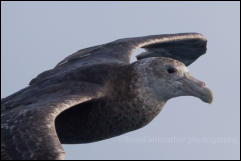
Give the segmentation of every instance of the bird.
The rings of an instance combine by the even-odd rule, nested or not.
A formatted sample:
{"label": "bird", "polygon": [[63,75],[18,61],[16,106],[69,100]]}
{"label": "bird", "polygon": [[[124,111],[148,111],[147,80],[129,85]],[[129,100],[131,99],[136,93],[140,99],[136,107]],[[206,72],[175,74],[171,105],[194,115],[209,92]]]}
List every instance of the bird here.
{"label": "bird", "polygon": [[[58,160],[65,160],[65,154],[62,144],[81,144],[94,142],[112,138],[141,128],[147,125],[160,113],[167,101],[173,98],[181,96],[194,96],[206,103],[211,103],[213,99],[213,95],[210,89],[206,87],[205,83],[193,77],[189,72],[187,67],[200,57],[206,53],[207,47],[207,40],[201,33],[176,33],[117,39],[114,41],[80,50],[65,58],[52,69],[40,73],[37,77],[30,81],[28,86],[9,96],[1,99],[1,160],[21,159],[30,160],[41,160],[45,159]],[[136,56],[137,60],[131,63],[131,57],[138,48],[146,49],[144,52]]]}

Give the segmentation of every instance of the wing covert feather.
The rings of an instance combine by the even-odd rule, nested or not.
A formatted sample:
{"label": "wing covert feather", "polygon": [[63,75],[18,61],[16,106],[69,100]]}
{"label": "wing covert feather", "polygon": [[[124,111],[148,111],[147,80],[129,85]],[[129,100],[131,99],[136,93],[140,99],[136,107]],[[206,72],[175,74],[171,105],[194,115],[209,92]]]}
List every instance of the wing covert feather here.
{"label": "wing covert feather", "polygon": [[[64,159],[65,155],[64,151],[58,138],[55,128],[55,120],[58,115],[65,110],[75,105],[94,99],[102,97],[103,93],[100,86],[94,84],[82,82],[68,82],[68,84],[65,82],[48,88],[41,92],[39,90],[38,99],[33,98],[36,91],[33,92],[33,97],[28,99],[33,99],[33,102],[27,105],[19,105],[16,107],[6,111],[2,111],[1,118],[1,155],[2,159],[10,159],[39,160],[46,159],[55,160]],[[18,95],[11,98],[12,100],[17,99]]]}

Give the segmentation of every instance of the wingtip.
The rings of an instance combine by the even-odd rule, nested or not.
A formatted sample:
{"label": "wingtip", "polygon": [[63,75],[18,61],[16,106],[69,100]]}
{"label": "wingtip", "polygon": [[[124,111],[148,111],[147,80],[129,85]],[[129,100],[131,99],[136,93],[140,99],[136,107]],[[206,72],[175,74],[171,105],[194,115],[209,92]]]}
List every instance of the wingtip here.
{"label": "wingtip", "polygon": [[194,32],[189,34],[193,35],[194,38],[198,38],[204,40],[202,41],[207,41],[206,37],[202,34],[197,32]]}

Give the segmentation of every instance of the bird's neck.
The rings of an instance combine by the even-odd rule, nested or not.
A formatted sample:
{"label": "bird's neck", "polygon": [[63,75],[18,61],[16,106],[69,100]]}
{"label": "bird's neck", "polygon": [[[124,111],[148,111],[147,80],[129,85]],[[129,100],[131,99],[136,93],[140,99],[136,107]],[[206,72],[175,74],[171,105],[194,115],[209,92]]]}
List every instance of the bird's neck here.
{"label": "bird's neck", "polygon": [[122,79],[120,80],[112,81],[116,83],[112,86],[114,86],[114,90],[112,94],[111,98],[114,98],[114,101],[119,102],[124,106],[119,108],[124,108],[124,111],[128,109],[130,113],[145,120],[145,123],[149,123],[162,109],[166,101],[159,98],[156,98],[145,80],[144,81],[145,77],[140,76],[139,72],[141,71],[134,66],[136,65],[131,65],[125,68],[129,68],[128,69],[122,71],[128,71],[128,73],[124,72],[126,73],[120,71],[119,75],[120,74]]}

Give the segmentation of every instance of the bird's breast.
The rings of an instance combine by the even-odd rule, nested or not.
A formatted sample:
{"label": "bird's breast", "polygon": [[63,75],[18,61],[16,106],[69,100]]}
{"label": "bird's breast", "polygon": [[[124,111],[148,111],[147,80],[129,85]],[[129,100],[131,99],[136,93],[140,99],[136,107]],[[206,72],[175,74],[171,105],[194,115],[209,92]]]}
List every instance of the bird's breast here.
{"label": "bird's breast", "polygon": [[134,101],[126,101],[124,102],[100,100],[97,100],[83,104],[78,107],[72,108],[72,110],[67,111],[63,116],[56,120],[56,124],[58,135],[62,143],[70,144],[81,143],[88,143],[102,140],[114,137],[140,128],[146,125],[151,122],[156,115],[160,112],[163,105],[161,104],[153,104],[150,106]]}

